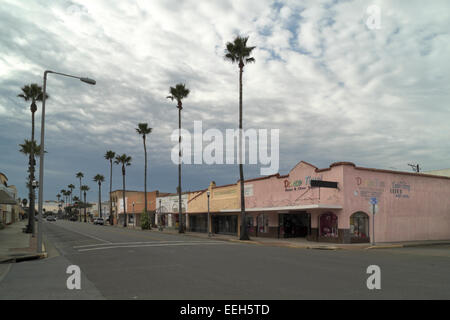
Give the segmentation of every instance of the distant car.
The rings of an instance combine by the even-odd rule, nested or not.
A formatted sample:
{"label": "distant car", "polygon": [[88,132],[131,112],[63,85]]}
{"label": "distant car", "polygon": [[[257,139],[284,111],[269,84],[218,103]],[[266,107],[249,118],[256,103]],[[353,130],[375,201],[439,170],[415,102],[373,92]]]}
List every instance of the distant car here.
{"label": "distant car", "polygon": [[94,220],[94,225],[104,225],[105,223],[105,222],[103,218],[98,218]]}
{"label": "distant car", "polygon": [[74,216],[70,218],[70,221],[78,221],[78,218]]}
{"label": "distant car", "polygon": [[56,218],[53,216],[48,216],[46,220],[49,221],[56,221]]}

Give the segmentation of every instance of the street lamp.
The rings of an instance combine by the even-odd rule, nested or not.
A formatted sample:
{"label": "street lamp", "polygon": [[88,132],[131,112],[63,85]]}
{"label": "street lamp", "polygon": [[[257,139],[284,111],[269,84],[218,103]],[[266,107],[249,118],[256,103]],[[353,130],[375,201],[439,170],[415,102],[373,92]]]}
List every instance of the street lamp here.
{"label": "street lamp", "polygon": [[134,221],[135,217],[134,209],[135,203],[133,200],[132,205],[133,213],[132,211],[133,215],[133,226],[135,226],[135,219]]}
{"label": "street lamp", "polygon": [[164,222],[162,218],[162,212],[161,203],[161,199],[159,199],[159,220],[158,218],[159,224],[159,231],[163,231],[163,226],[164,228],[163,222]]}
{"label": "street lamp", "polygon": [[42,214],[43,200],[44,178],[44,145],[45,123],[45,112],[46,90],[47,74],[51,73],[54,74],[74,78],[78,79],[83,82],[87,83],[91,85],[95,85],[96,81],[92,79],[85,77],[79,77],[62,73],[47,70],[44,72],[43,85],[42,110],[41,123],[41,130],[40,159],[39,168],[40,166],[39,175],[39,190],[38,211],[39,215],[38,224],[38,235],[37,252],[42,254]]}
{"label": "street lamp", "polygon": [[209,190],[207,191],[208,213],[207,229],[208,231],[208,237],[211,237],[210,222],[210,192]]}

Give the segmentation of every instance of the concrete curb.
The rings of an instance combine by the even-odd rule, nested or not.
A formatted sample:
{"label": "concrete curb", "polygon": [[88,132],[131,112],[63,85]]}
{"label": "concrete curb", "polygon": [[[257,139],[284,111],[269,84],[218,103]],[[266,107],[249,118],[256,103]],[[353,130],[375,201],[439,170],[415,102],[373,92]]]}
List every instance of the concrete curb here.
{"label": "concrete curb", "polygon": [[376,246],[378,245],[372,246],[365,248],[365,250],[382,249],[399,248],[401,248],[405,246],[402,244],[398,244],[394,245],[382,245]]}
{"label": "concrete curb", "polygon": [[48,257],[44,243],[42,243],[42,253],[32,253],[34,254],[26,253],[15,253],[17,254],[1,257],[0,258],[0,264],[11,263],[15,263],[19,262],[32,260],[43,259]]}
{"label": "concrete curb", "polygon": [[33,260],[42,259],[47,257],[47,253],[43,253],[39,254],[26,254],[17,256],[13,256],[5,257],[0,258],[0,264],[7,263],[15,263],[25,261]]}

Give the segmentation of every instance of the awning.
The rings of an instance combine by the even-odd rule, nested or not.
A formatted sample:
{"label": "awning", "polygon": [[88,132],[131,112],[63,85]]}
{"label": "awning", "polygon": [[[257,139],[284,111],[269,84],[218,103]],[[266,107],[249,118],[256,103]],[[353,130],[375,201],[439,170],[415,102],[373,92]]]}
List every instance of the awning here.
{"label": "awning", "polygon": [[9,196],[5,191],[1,190],[0,191],[0,204],[12,205],[16,205],[17,203],[14,199]]}
{"label": "awning", "polygon": [[[245,211],[248,212],[273,211],[285,211],[294,210],[299,211],[317,209],[323,209],[338,210],[343,209],[341,205],[316,204],[315,204],[314,204],[309,205],[288,206],[278,207],[274,207],[252,208],[246,208]],[[222,210],[219,212],[239,212],[242,210],[238,209],[231,209],[227,210]]]}

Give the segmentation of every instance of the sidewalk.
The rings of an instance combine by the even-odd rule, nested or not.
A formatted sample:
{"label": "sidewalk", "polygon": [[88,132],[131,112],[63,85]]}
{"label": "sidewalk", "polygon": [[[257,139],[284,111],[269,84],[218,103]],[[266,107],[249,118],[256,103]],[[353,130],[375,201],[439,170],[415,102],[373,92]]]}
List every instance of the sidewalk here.
{"label": "sidewalk", "polygon": [[[379,243],[374,246],[369,243],[360,243],[348,244],[334,243],[316,242],[308,241],[303,238],[289,238],[285,239],[253,237],[248,241],[239,240],[235,235],[212,234],[209,238],[207,233],[195,232],[185,232],[185,235],[198,238],[235,242],[249,244],[272,246],[293,248],[306,249],[331,250],[361,250],[384,249],[427,246],[442,245],[450,245],[450,240],[435,240],[417,241],[403,242]],[[164,229],[164,231],[159,231],[156,227],[149,231],[152,232],[179,235],[178,230],[174,229]],[[140,228],[135,228],[135,230],[140,230]]]}
{"label": "sidewalk", "polygon": [[9,263],[42,258],[46,257],[45,248],[43,245],[43,254],[37,254],[37,236],[33,237],[29,234],[22,232],[22,229],[26,227],[27,224],[27,220],[23,220],[7,226],[4,229],[0,230],[0,263]]}

